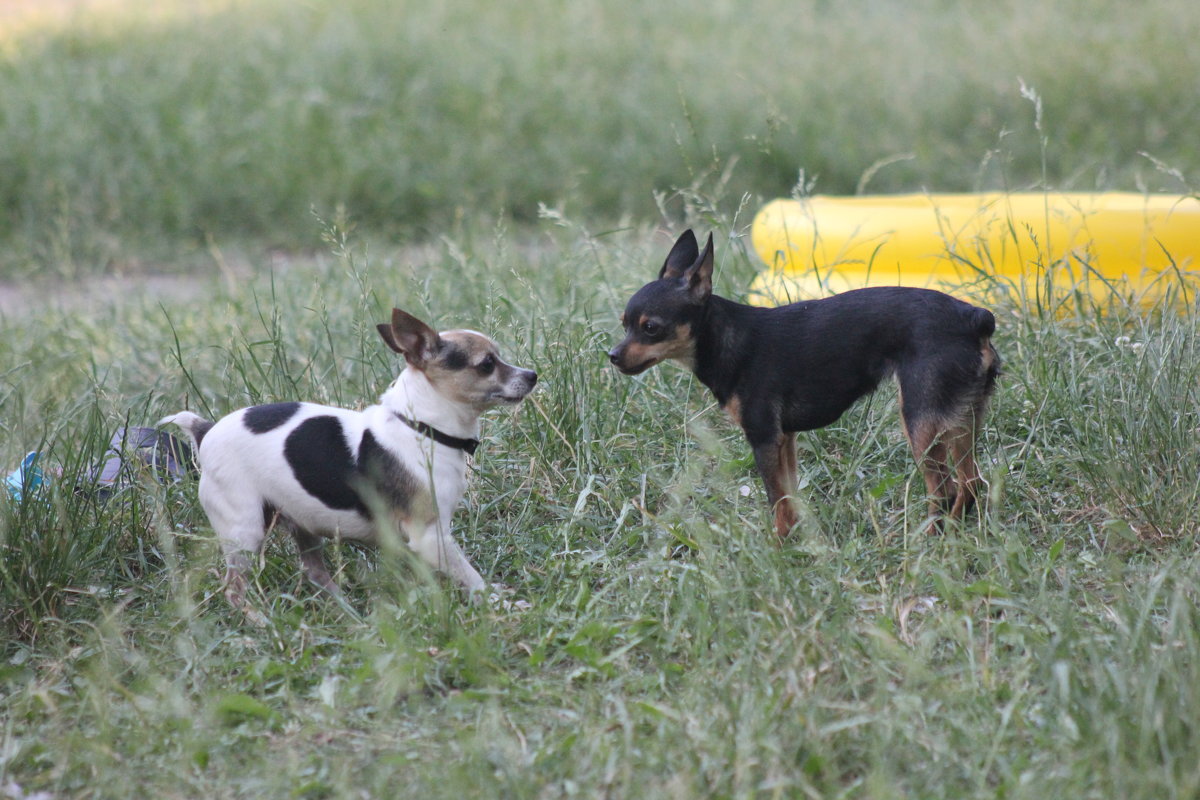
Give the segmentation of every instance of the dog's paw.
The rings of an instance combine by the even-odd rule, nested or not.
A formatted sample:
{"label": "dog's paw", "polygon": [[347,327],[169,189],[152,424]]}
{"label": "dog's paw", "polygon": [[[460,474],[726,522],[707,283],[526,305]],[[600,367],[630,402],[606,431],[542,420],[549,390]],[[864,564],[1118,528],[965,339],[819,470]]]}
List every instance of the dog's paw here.
{"label": "dog's paw", "polygon": [[246,623],[254,628],[261,629],[267,629],[270,625],[270,620],[262,611],[253,608],[246,604],[242,609],[243,618]]}
{"label": "dog's paw", "polygon": [[532,608],[532,604],[524,600],[518,600],[513,597],[514,590],[502,585],[494,584],[489,587],[491,591],[487,596],[487,603],[491,608],[506,611],[524,611]]}

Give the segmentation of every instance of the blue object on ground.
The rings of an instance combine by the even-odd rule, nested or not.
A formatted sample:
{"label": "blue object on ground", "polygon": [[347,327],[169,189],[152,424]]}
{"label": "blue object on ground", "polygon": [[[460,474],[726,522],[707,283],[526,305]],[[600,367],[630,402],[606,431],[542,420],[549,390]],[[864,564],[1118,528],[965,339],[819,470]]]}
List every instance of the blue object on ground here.
{"label": "blue object on ground", "polygon": [[14,500],[20,501],[24,492],[37,490],[47,482],[44,474],[37,464],[39,453],[31,450],[23,459],[20,466],[7,475],[5,482],[6,488]]}
{"label": "blue object on ground", "polygon": [[[160,482],[177,481],[187,475],[195,473],[191,448],[184,442],[163,431],[147,427],[118,428],[112,437],[103,461],[88,473],[86,483],[75,488],[77,494],[93,494],[104,502],[121,490],[137,485],[139,476],[148,472]],[[19,467],[5,477],[5,487],[12,498],[19,502],[25,494],[49,485],[54,476],[62,473],[52,465],[48,473],[38,466],[40,452],[32,451],[24,457]]]}

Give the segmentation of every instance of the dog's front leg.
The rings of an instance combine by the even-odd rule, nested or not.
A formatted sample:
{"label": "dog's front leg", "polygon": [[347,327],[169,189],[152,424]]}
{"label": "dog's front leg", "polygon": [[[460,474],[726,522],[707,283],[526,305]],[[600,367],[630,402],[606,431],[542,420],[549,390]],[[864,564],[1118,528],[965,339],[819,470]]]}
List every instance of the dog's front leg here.
{"label": "dog's front leg", "polygon": [[486,587],[485,581],[470,563],[460,548],[450,535],[448,524],[444,527],[439,519],[409,532],[409,542],[411,549],[433,568],[447,575],[470,592],[474,600]]}
{"label": "dog's front leg", "polygon": [[781,540],[799,523],[798,515],[791,501],[790,493],[794,488],[793,477],[795,466],[794,435],[779,432],[769,441],[757,444],[752,444],[756,465],[764,484],[770,505],[774,513],[775,532]]}

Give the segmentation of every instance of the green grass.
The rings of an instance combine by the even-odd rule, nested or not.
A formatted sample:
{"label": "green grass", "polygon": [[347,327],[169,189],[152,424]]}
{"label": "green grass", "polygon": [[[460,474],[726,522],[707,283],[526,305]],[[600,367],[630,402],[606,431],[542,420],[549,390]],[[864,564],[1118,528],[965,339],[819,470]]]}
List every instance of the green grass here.
{"label": "green grass", "polygon": [[[619,7],[596,3],[455,6],[358,2],[343,4],[232,3],[135,19],[128,10],[2,41],[0,109],[0,237],[5,275],[134,272],[127,291],[107,300],[86,281],[54,302],[30,300],[0,319],[0,469],[34,449],[59,470],[49,491],[0,505],[0,797],[517,797],[1190,798],[1200,793],[1200,645],[1194,532],[1200,528],[1200,312],[1193,304],[1052,308],[987,285],[964,292],[995,310],[1004,371],[979,449],[990,502],[940,537],[925,532],[923,485],[901,436],[891,387],[799,442],[804,529],[778,548],[748,449],[699,384],[670,364],[629,380],[606,365],[625,299],[653,274],[682,226],[717,232],[718,292],[739,297],[759,268],[744,237],[758,198],[788,193],[802,168],[820,191],[853,191],[877,160],[913,154],[874,173],[867,190],[1005,187],[1164,188],[1186,192],[1195,175],[1194,84],[1198,17],[1184,0],[1113,4],[776,3]],[[103,504],[86,487],[115,427],[144,424],[185,406],[214,417],[250,403],[300,398],[355,407],[375,400],[401,366],[373,331],[396,304],[441,325],[489,331],[513,362],[537,368],[541,385],[518,411],[490,413],[454,533],[482,573],[533,605],[521,613],[475,606],[403,553],[329,548],[354,615],[304,585],[290,542],[270,541],[250,592],[269,624],[247,626],[222,599],[220,558],[191,481],[165,487],[146,479]],[[187,291],[139,287],[147,263],[187,274]],[[1019,77],[1042,98],[1042,117],[1019,92]]]}
{"label": "green grass", "polygon": [[[353,222],[375,232],[438,234],[458,216],[481,211],[531,222],[541,203],[596,220],[655,214],[655,194],[692,186],[734,203],[744,193],[766,198],[788,193],[802,174],[822,192],[1005,189],[1050,182],[1058,188],[1181,190],[1145,153],[1196,181],[1195,99],[1200,19],[1189,0],[1150,0],[1131,14],[1124,2],[1013,0],[997,3],[760,0],[753,3],[526,2],[515,8],[484,2],[254,2],[156,2],[157,13],[112,2],[40,32],[0,40],[0,236],[11,242],[0,261],[2,274],[67,273],[193,266],[211,239],[293,249],[318,247],[311,211],[331,219],[341,207]],[[1046,150],[1019,87],[1024,81],[1044,98]]]}
{"label": "green grass", "polygon": [[[231,286],[211,280],[194,301],[134,298],[80,312],[30,311],[0,329],[14,365],[1,401],[7,463],[36,447],[66,470],[48,496],[0,506],[5,556],[0,577],[0,781],[61,796],[268,797],[431,796],[798,797],[1193,797],[1200,783],[1194,758],[1200,709],[1196,593],[1198,335],[1195,311],[1039,314],[1006,299],[995,301],[1005,372],[981,449],[993,496],[986,510],[938,537],[924,533],[921,482],[897,427],[895,393],[888,388],[829,428],[800,437],[806,530],[777,548],[746,447],[696,382],[671,366],[628,380],[604,365],[623,299],[653,273],[671,239],[640,227],[594,236],[569,218],[526,229],[456,227],[436,247],[372,248],[332,230],[329,256]],[[471,325],[495,333],[515,362],[536,366],[544,380],[519,412],[491,414],[455,532],[480,570],[534,605],[520,614],[467,606],[457,590],[399,555],[335,547],[332,556],[361,620],[304,586],[288,542],[268,546],[254,595],[270,621],[263,630],[243,624],[220,597],[220,561],[192,484],[138,486],[106,505],[72,491],[118,424],[146,422],[185,403],[217,415],[250,402],[298,397],[355,405],[376,397],[399,366],[371,331],[395,303],[444,325]],[[719,291],[737,296],[754,272],[729,218],[695,218],[718,229]]]}

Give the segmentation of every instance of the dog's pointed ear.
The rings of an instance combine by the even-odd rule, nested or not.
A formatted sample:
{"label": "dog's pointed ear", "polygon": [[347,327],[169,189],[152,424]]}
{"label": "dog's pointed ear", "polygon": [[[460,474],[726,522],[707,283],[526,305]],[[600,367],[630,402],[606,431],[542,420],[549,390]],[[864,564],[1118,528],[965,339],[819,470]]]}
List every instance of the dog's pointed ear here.
{"label": "dog's pointed ear", "polygon": [[678,238],[666,259],[659,275],[659,279],[672,279],[679,278],[693,266],[697,259],[699,252],[696,238],[692,230],[688,229]]}
{"label": "dog's pointed ear", "polygon": [[436,331],[422,321],[398,308],[393,308],[391,324],[379,324],[377,328],[384,342],[393,350],[403,355],[411,366],[420,367],[435,355],[440,345],[440,340]]}
{"label": "dog's pointed ear", "polygon": [[712,294],[712,277],[714,266],[714,256],[713,237],[710,232],[704,251],[697,258],[685,274],[689,289],[693,297],[697,300],[705,300]]}

